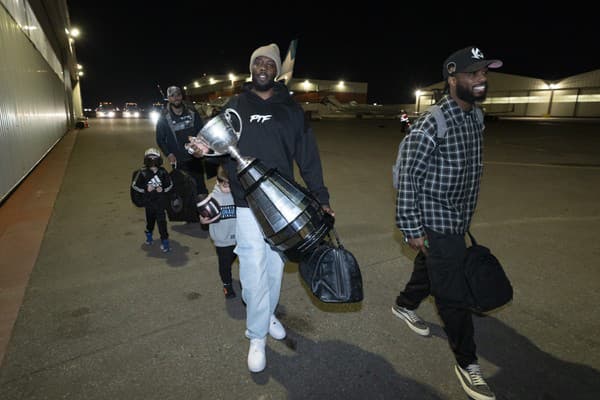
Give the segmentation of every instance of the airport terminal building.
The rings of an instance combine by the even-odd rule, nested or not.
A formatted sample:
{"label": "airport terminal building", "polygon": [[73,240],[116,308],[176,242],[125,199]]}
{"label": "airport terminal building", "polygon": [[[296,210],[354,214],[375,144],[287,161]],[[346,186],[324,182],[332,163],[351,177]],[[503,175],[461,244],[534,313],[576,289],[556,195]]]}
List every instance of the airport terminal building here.
{"label": "airport terminal building", "polygon": [[[487,114],[508,117],[574,117],[579,118],[600,117],[600,69],[550,82],[535,78],[489,71],[490,89],[486,100],[483,104]],[[414,115],[419,115],[442,96],[445,82],[441,81],[416,91],[414,103],[408,104],[380,105],[382,104],[367,105],[368,82],[350,82],[299,78],[290,80],[288,86],[294,98],[301,103],[307,112],[312,113],[313,118],[370,117],[397,117],[403,109]],[[223,105],[227,98],[239,92],[243,84],[250,79],[249,75],[229,75],[205,76],[188,84],[185,88],[189,99],[197,104],[199,108]]]}
{"label": "airport terminal building", "polygon": [[[488,78],[490,85],[487,98],[483,105],[487,113],[498,116],[515,117],[575,117],[579,118],[600,117],[600,69],[591,71],[550,82],[535,78],[489,71]],[[441,81],[416,92],[415,112],[419,113],[435,102],[441,97],[445,82]]]}

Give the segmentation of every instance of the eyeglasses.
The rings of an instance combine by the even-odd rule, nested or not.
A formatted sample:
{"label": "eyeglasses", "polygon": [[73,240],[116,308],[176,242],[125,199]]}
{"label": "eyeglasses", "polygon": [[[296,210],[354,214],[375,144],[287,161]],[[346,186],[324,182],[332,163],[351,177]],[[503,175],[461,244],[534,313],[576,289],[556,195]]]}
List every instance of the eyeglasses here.
{"label": "eyeglasses", "polygon": [[217,177],[217,181],[222,185],[225,186],[229,186],[229,181],[227,180],[222,179],[218,178]]}

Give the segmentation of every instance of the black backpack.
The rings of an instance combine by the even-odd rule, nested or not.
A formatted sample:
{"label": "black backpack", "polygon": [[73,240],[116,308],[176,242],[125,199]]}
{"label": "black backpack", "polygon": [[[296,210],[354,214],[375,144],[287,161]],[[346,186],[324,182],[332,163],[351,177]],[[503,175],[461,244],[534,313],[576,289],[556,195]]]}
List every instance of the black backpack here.
{"label": "black backpack", "polygon": [[133,171],[130,186],[130,197],[133,204],[138,207],[145,207],[147,203],[147,197],[144,189],[142,189],[135,187],[135,183],[136,183],[140,174],[142,174],[145,178],[145,169],[140,169]]}

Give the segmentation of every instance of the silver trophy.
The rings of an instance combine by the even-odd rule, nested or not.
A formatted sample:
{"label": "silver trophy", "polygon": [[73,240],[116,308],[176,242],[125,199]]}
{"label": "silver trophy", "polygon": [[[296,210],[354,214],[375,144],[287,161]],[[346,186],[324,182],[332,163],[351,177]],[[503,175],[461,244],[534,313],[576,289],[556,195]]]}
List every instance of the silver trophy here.
{"label": "silver trophy", "polygon": [[[198,136],[218,155],[228,153],[237,161],[237,174],[249,205],[261,228],[267,242],[285,254],[290,261],[299,262],[314,249],[329,232],[333,224],[333,218],[323,211],[317,200],[304,188],[295,182],[284,177],[275,169],[266,167],[259,159],[242,156],[236,147],[242,130],[242,120],[235,110],[228,108],[222,113],[209,120],[201,130]],[[234,129],[231,122],[232,114],[236,116],[239,122],[239,131]]]}

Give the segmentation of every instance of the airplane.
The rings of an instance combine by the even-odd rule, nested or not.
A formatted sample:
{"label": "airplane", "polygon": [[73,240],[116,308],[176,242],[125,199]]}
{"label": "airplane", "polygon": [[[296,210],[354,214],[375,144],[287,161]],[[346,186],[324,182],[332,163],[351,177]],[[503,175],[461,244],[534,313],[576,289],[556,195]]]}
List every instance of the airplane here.
{"label": "airplane", "polygon": [[320,103],[326,107],[319,106],[319,114],[323,115],[340,116],[346,115],[356,117],[372,116],[375,117],[388,117],[399,118],[405,113],[401,105],[394,105],[360,104],[355,101],[351,101],[347,103],[342,103],[332,95],[328,95]]}
{"label": "airplane", "polygon": [[287,85],[292,78],[293,72],[296,56],[297,45],[298,39],[291,40],[288,50],[282,64],[280,76],[278,77],[278,81],[282,81]]}
{"label": "airplane", "polygon": [[[354,101],[346,103],[341,102],[332,95],[328,95],[319,103],[303,103],[301,104],[305,111],[310,113],[311,116],[317,118],[325,117],[340,118],[355,118],[370,117],[391,118],[400,119],[404,111],[401,105],[395,105],[359,104]],[[277,80],[287,85],[292,81],[297,51],[298,39],[292,39],[282,63],[281,72]],[[196,107],[204,116],[211,117],[217,114],[227,103],[231,96],[222,96],[208,102],[197,103]]]}

